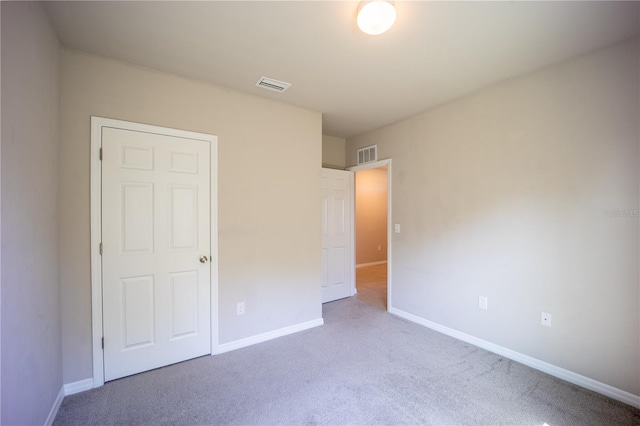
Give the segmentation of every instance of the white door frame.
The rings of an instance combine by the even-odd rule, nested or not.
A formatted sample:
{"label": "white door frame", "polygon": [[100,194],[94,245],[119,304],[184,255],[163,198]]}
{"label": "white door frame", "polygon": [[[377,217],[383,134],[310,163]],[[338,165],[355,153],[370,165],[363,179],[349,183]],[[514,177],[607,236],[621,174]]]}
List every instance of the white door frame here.
{"label": "white door frame", "polygon": [[[377,161],[347,168],[346,170],[355,172],[387,166],[387,182],[388,186],[387,203],[387,312],[392,309],[392,228],[392,159],[385,159]],[[355,275],[355,220],[355,214],[352,230],[352,246],[354,263],[353,267],[354,275]],[[356,186],[354,192],[354,197],[357,190]]]}
{"label": "white door frame", "polygon": [[210,179],[211,201],[215,203],[216,208],[210,208],[211,234],[211,246],[210,251],[213,261],[209,263],[211,270],[211,355],[218,352],[218,238],[217,215],[217,136],[194,132],[99,117],[91,116],[91,158],[90,162],[91,174],[91,242],[90,246],[91,256],[91,276],[93,383],[94,388],[104,385],[104,355],[102,347],[103,327],[102,280],[102,266],[100,250],[102,220],[101,215],[102,207],[101,203],[102,173],[100,150],[102,146],[102,127],[109,127],[200,140],[210,143],[210,156],[211,172]]}

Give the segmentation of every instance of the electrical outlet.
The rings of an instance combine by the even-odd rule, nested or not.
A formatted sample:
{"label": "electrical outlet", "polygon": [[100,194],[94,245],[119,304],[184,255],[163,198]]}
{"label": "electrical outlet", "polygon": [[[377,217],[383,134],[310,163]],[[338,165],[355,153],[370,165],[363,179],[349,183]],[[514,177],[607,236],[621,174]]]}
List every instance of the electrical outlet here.
{"label": "electrical outlet", "polygon": [[488,309],[488,299],[487,297],[479,296],[479,308],[486,310]]}
{"label": "electrical outlet", "polygon": [[396,233],[400,233],[401,231],[401,229],[400,224],[394,224],[394,232]]}
{"label": "electrical outlet", "polygon": [[237,304],[237,315],[244,315],[245,311],[245,303],[243,302],[241,302]]}
{"label": "electrical outlet", "polygon": [[551,327],[552,317],[553,316],[549,313],[543,312],[541,314],[541,325],[544,326]]}

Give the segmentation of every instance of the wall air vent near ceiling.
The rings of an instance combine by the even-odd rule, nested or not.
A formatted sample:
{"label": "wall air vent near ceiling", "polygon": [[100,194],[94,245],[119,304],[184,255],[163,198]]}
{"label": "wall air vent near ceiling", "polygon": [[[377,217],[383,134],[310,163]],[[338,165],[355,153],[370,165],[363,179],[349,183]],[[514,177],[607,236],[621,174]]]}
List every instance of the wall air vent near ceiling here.
{"label": "wall air vent near ceiling", "polygon": [[278,92],[283,92],[287,90],[292,84],[262,76],[255,85],[260,87]]}
{"label": "wall air vent near ceiling", "polygon": [[371,162],[377,161],[377,145],[374,145],[363,148],[357,150],[357,165],[363,164]]}

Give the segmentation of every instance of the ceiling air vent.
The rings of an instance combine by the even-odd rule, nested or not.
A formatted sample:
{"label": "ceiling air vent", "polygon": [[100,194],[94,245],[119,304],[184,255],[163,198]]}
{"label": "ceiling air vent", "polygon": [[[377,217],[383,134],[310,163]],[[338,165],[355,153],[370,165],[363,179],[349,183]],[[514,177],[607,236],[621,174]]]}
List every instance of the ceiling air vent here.
{"label": "ceiling air vent", "polygon": [[255,85],[263,88],[278,92],[283,92],[287,90],[292,84],[262,76]]}
{"label": "ceiling air vent", "polygon": [[377,145],[374,145],[363,148],[357,150],[357,163],[358,165],[366,163],[373,162],[377,161]]}

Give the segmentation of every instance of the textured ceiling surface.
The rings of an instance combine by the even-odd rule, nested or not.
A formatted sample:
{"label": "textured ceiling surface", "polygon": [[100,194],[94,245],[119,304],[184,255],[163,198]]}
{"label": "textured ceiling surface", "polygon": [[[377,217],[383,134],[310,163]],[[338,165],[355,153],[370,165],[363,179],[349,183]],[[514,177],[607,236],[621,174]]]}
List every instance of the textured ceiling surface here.
{"label": "textured ceiling surface", "polygon": [[[640,2],[483,2],[395,2],[398,18],[391,30],[379,36],[369,36],[359,31],[355,23],[358,1],[289,1],[119,2],[47,2],[47,8],[62,44],[68,47],[224,86],[318,111],[323,114],[323,133],[340,137],[354,136],[411,116],[499,81],[529,72],[630,38],[639,32]],[[293,83],[286,93],[276,93],[253,86],[261,75]]]}

